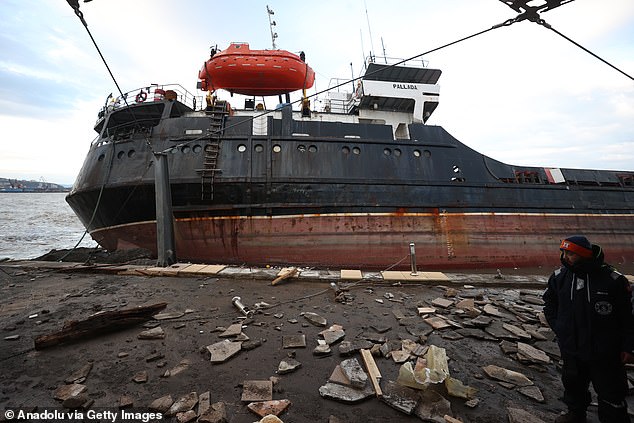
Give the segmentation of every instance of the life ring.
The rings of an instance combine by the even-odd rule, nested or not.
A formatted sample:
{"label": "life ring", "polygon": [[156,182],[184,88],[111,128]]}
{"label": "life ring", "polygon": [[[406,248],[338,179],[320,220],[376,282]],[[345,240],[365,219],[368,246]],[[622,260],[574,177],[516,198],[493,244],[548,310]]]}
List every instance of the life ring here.
{"label": "life ring", "polygon": [[146,101],[147,97],[147,93],[143,91],[140,91],[135,98],[137,103],[141,103]]}

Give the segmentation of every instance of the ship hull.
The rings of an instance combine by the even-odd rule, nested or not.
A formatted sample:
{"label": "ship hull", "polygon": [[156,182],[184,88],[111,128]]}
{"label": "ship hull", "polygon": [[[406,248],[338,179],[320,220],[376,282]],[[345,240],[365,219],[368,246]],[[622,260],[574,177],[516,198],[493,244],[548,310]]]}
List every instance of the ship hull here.
{"label": "ship hull", "polygon": [[[324,268],[405,269],[410,267],[409,247],[414,242],[417,266],[429,269],[458,269],[557,266],[560,240],[581,233],[604,248],[607,261],[615,264],[634,263],[634,172],[512,166],[489,158],[459,142],[441,127],[414,123],[407,125],[408,138],[394,139],[393,126],[324,114],[308,117],[284,107],[268,116],[212,110],[194,111],[177,102],[164,101],[134,106],[134,116],[127,107],[113,111],[96,127],[101,137],[92,145],[67,201],[96,242],[108,250],[143,248],[158,254],[155,185],[157,178],[169,178],[174,224],[175,255],[179,261],[258,265],[292,265]],[[167,151],[167,173],[155,171],[156,151]],[[212,134],[208,129],[218,123],[223,129]],[[138,129],[138,116],[144,116],[145,127]]]}
{"label": "ship hull", "polygon": [[[634,238],[631,232],[621,228],[634,228],[634,215],[527,213],[435,213],[319,214],[276,216],[233,216],[202,218],[177,218],[175,224],[176,255],[191,261],[206,263],[271,265],[291,265],[344,268],[359,268],[373,270],[402,269],[410,267],[409,244],[414,242],[416,261],[419,269],[462,269],[555,266],[559,260],[558,245],[563,234],[584,233],[605,249],[607,260],[616,264],[626,262],[627,257],[634,257]],[[106,249],[144,248],[156,253],[156,224],[153,220],[100,229],[91,234]]]}

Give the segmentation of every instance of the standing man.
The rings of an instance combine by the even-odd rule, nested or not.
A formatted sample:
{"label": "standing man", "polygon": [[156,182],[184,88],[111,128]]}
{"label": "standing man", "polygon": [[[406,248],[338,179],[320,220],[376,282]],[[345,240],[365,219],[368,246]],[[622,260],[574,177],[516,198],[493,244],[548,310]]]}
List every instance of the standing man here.
{"label": "standing man", "polygon": [[628,280],[611,266],[604,262],[604,255],[600,246],[591,244],[585,236],[572,236],[562,241],[560,246],[562,267],[550,276],[547,288],[543,295],[545,318],[556,335],[563,361],[562,378],[564,389],[563,401],[568,406],[568,412],[557,417],[555,423],[575,423],[586,422],[586,409],[592,400],[588,389],[591,381],[598,396],[598,416],[601,423],[630,423],[625,398],[627,391],[627,378],[624,363],[634,361],[634,318],[632,314],[631,291]]}

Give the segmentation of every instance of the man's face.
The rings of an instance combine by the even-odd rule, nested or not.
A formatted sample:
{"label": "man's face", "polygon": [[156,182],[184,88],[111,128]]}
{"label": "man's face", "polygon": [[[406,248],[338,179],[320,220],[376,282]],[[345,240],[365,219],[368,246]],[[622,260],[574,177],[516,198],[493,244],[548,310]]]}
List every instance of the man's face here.
{"label": "man's face", "polygon": [[579,262],[582,258],[581,256],[573,252],[567,250],[563,250],[563,257],[566,262],[567,263],[572,266]]}

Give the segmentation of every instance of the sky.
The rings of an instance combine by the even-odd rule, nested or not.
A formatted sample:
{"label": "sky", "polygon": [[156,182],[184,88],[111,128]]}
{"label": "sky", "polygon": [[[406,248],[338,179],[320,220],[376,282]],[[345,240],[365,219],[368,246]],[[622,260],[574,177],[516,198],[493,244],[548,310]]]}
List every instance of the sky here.
{"label": "sky", "polygon": [[[123,92],[154,84],[178,83],[195,94],[198,71],[208,56],[211,45],[224,50],[232,41],[248,42],[253,49],[272,48],[267,6],[274,11],[276,47],[294,52],[304,51],[318,78],[309,95],[326,89],[331,79],[358,76],[367,55],[409,58],[478,32],[516,16],[515,12],[498,0],[419,0],[387,2],[383,0],[328,0],[304,2],[282,0],[221,2],[208,0],[94,0],[79,6],[94,38]],[[524,166],[634,170],[634,81],[542,26],[526,21],[503,27],[423,56],[429,67],[441,69],[439,106],[427,123],[440,126],[473,149],[505,163]],[[118,91],[85,30],[66,0],[0,0],[0,177],[72,184],[96,135],[92,127],[107,96]],[[634,2],[630,0],[577,0],[541,15],[543,19],[560,32],[634,77]]]}

